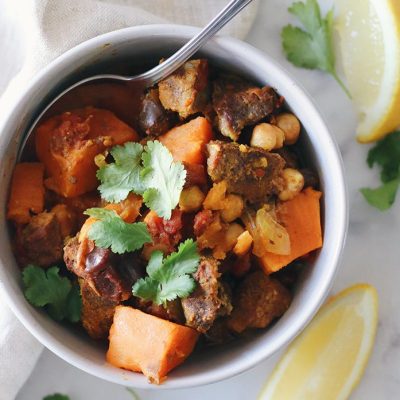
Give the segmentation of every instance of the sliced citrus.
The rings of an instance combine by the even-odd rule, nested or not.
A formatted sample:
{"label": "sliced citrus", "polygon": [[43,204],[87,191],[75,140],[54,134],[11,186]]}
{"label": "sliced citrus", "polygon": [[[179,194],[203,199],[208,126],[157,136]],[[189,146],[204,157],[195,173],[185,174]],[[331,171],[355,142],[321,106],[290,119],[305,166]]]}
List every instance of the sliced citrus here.
{"label": "sliced citrus", "polygon": [[310,324],[292,343],[277,365],[259,396],[259,400],[338,400],[347,399],[361,377],[366,366],[373,345],[376,332],[378,316],[378,305],[377,292],[372,286],[364,284],[358,284],[343,291],[330,300],[324,305]]}
{"label": "sliced citrus", "polygon": [[400,0],[336,0],[335,4],[338,15],[336,22],[336,27],[339,37],[339,50],[343,67],[353,99],[359,112],[359,124],[357,130],[357,139],[361,142],[370,142],[380,139],[400,125]]}

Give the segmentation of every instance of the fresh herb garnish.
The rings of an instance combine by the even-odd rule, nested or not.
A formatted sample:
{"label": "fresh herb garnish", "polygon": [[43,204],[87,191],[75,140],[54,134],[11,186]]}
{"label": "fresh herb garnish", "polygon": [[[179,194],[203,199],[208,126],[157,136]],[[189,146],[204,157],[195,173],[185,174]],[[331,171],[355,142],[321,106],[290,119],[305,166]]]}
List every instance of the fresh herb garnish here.
{"label": "fresh herb garnish", "polygon": [[71,283],[67,277],[61,277],[59,274],[59,268],[55,266],[46,270],[40,267],[33,265],[28,265],[22,272],[23,281],[25,288],[24,292],[25,296],[30,303],[37,307],[44,307],[51,317],[56,320],[68,320],[72,322],[79,322],[81,313],[81,299],[78,286]]}
{"label": "fresh herb garnish", "polygon": [[161,217],[167,219],[171,218],[171,211],[177,206],[181,192],[185,183],[186,173],[182,163],[174,161],[172,156],[168,149],[158,141],[148,141],[145,147],[137,143],[127,143],[122,146],[116,146],[110,152],[115,161],[102,167],[97,171],[97,176],[101,183],[99,187],[102,198],[111,202],[117,202],[125,199],[131,191],[142,196],[147,206]]}
{"label": "fresh herb garnish", "polygon": [[158,216],[167,219],[171,219],[171,212],[177,205],[185,182],[186,172],[182,164],[174,162],[173,158],[169,150],[158,141],[148,142],[144,150],[142,157],[144,168],[141,175],[143,177],[146,190],[143,194],[143,199],[146,205],[152,210],[156,212]]}
{"label": "fresh herb garnish", "polygon": [[69,396],[57,393],[51,395],[49,395],[43,398],[43,400],[70,400],[70,398]]}
{"label": "fresh herb garnish", "polygon": [[173,300],[177,298],[185,298],[195,289],[196,285],[195,281],[191,275],[197,270],[200,259],[196,243],[191,239],[189,239],[179,245],[178,251],[171,254],[165,258],[160,251],[154,251],[151,255],[146,271],[148,276],[137,281],[132,288],[132,292],[136,296],[146,300],[165,305],[167,301]]}
{"label": "fresh herb garnish", "polygon": [[96,219],[97,221],[93,223],[89,229],[88,237],[95,242],[96,246],[103,248],[111,248],[112,253],[122,254],[126,252],[131,252],[139,249],[146,243],[151,242],[151,237],[146,224],[142,222],[132,223],[125,222],[115,211],[102,208],[90,208],[83,213]]}
{"label": "fresh herb garnish", "polygon": [[369,151],[367,161],[370,168],[377,164],[381,167],[381,172],[380,176],[382,183],[382,185],[375,189],[367,188],[360,189],[368,203],[382,211],[386,210],[391,207],[395,200],[400,183],[400,131],[397,131],[390,134],[380,141]]}
{"label": "fresh herb garnish", "polygon": [[349,92],[337,74],[335,67],[335,58],[333,42],[333,8],[328,12],[325,18],[322,18],[320,8],[317,0],[307,0],[304,2],[296,2],[287,10],[297,17],[305,29],[288,25],[283,28],[281,35],[283,48],[288,60],[296,66],[309,69],[318,69],[326,72],[332,75],[349,97],[351,97]]}
{"label": "fresh herb garnish", "polygon": [[98,187],[102,198],[110,202],[118,202],[124,200],[128,195],[132,191],[138,194],[142,193],[143,189],[140,174],[141,170],[140,166],[143,149],[142,145],[138,143],[129,142],[121,146],[115,146],[109,151],[115,161],[102,167],[97,172],[97,178],[103,183]]}

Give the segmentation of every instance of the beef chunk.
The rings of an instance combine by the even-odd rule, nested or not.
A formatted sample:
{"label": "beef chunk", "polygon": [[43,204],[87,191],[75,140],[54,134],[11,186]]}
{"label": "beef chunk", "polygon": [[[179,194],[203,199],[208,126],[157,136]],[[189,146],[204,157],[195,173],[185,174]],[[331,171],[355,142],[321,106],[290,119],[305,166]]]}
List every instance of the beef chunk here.
{"label": "beef chunk", "polygon": [[166,110],[162,105],[159,98],[159,93],[158,89],[150,89],[143,99],[141,105],[139,116],[139,126],[147,135],[158,136],[166,132],[173,126],[175,118],[174,119],[174,114]]}
{"label": "beef chunk", "polygon": [[207,176],[204,165],[200,164],[194,164],[186,163],[184,162],[183,164],[186,171],[186,177],[184,187],[187,188],[191,186],[198,186],[202,187],[206,185],[207,183]]}
{"label": "beef chunk", "polygon": [[77,237],[73,237],[67,241],[64,247],[64,261],[68,269],[73,273],[79,277],[85,277],[84,270],[84,265],[79,265],[78,260],[79,242]]}
{"label": "beef chunk", "polygon": [[286,146],[279,149],[277,149],[273,151],[275,154],[279,154],[285,161],[286,165],[284,166],[287,168],[299,169],[299,161],[298,157],[296,153],[290,150],[289,150]]}
{"label": "beef chunk", "polygon": [[270,87],[259,88],[254,86],[247,82],[237,78],[223,78],[214,82],[212,100],[213,107],[216,113],[216,125],[223,135],[228,137],[235,141],[237,141],[243,128],[248,125],[252,125],[258,122],[262,119],[270,115],[281,105],[282,101],[274,90]]}
{"label": "beef chunk", "polygon": [[270,324],[274,319],[281,316],[289,307],[291,300],[291,296],[288,290],[280,283],[276,280],[270,278],[259,270],[247,276],[239,285],[235,292],[233,302],[233,311],[228,320],[228,326],[233,332],[240,333],[249,328],[264,328]]}
{"label": "beef chunk", "polygon": [[217,317],[230,314],[232,307],[230,301],[230,295],[228,290],[219,280],[220,274],[218,271],[218,262],[211,257],[203,257],[194,276],[198,286],[194,292],[188,297],[182,300],[182,305],[187,325],[202,333],[207,332],[213,324]]}
{"label": "beef chunk", "polygon": [[279,193],[283,188],[284,182],[282,176],[282,171],[286,163],[281,156],[266,151],[260,148],[254,148],[242,144],[232,143],[227,143],[219,141],[211,141],[207,146],[208,154],[207,167],[208,173],[213,182],[226,181],[228,192],[239,194],[251,202],[261,202],[266,200],[270,196]]}
{"label": "beef chunk", "polygon": [[221,317],[216,320],[211,327],[205,334],[204,337],[208,345],[218,345],[232,341],[234,338],[234,336],[227,326],[227,317]]}
{"label": "beef chunk", "polygon": [[178,112],[181,118],[185,118],[192,114],[202,111],[206,106],[208,98],[208,61],[203,59],[191,60],[187,62],[174,73],[159,83],[159,97],[164,108],[170,110]]}
{"label": "beef chunk", "polygon": [[112,324],[115,308],[119,303],[102,296],[99,296],[87,281],[81,279],[79,280],[82,302],[82,315],[81,313],[82,324],[84,328],[93,339],[106,339],[108,336],[110,328]]}
{"label": "beef chunk", "polygon": [[62,260],[63,256],[63,238],[59,221],[55,213],[43,212],[31,218],[29,224],[20,231],[17,238],[18,243],[21,250],[20,258],[21,264],[33,263],[39,266],[48,267]]}
{"label": "beef chunk", "polygon": [[78,241],[77,237],[69,240],[64,248],[64,261],[68,269],[79,277],[87,281],[97,294],[111,301],[118,302],[126,300],[131,297],[131,287],[136,280],[144,276],[144,267],[139,263],[137,254],[128,254],[121,256],[113,254],[110,250],[99,248],[94,246],[90,248],[85,256],[81,257],[82,250]]}
{"label": "beef chunk", "polygon": [[167,320],[180,324],[184,324],[185,320],[180,300],[178,299],[172,301],[168,301],[165,307],[162,305],[158,305],[155,303],[138,298],[135,299],[134,307],[139,309],[144,312],[158,317]]}

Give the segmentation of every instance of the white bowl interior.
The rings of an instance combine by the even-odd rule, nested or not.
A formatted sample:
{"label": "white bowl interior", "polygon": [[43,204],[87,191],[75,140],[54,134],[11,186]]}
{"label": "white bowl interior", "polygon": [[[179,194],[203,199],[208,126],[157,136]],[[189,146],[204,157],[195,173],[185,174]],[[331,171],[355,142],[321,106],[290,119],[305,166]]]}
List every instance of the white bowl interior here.
{"label": "white bowl interior", "polygon": [[[266,55],[242,42],[227,38],[216,38],[204,47],[200,54],[211,59],[213,63],[234,70],[259,82],[272,85],[284,96],[289,106],[300,119],[307,134],[303,136],[304,148],[319,174],[324,195],[322,200],[324,213],[324,246],[317,256],[315,263],[305,270],[297,287],[292,305],[283,317],[268,330],[261,331],[233,343],[196,354],[169,375],[168,380],[158,388],[173,388],[194,386],[213,382],[242,372],[273,353],[291,340],[301,331],[317,310],[327,294],[335,272],[343,245],[347,223],[347,212],[345,191],[340,157],[337,148],[317,110],[303,90],[276,64]],[[149,61],[153,62],[170,54],[196,32],[194,28],[164,25],[130,28],[101,36],[83,44],[60,57],[47,68],[25,89],[13,110],[1,126],[0,145],[0,202],[3,214],[0,223],[0,279],[11,307],[22,322],[44,345],[70,363],[88,372],[110,381],[134,387],[153,388],[142,375],[114,368],[105,362],[105,348],[92,341],[80,332],[67,329],[27,303],[21,290],[21,277],[10,247],[5,214],[9,183],[19,144],[26,129],[43,106],[53,95],[68,84],[93,73],[109,71],[109,65],[142,64]]]}

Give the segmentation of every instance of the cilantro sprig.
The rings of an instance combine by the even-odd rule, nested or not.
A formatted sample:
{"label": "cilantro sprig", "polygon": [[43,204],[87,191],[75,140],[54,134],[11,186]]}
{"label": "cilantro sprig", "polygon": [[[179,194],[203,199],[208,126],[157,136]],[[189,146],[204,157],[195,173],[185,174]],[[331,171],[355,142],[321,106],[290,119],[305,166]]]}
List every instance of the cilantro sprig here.
{"label": "cilantro sprig", "polygon": [[200,260],[196,242],[191,239],[189,239],[180,244],[177,251],[164,258],[160,251],[154,251],[151,255],[146,271],[148,276],[137,281],[133,286],[132,291],[134,295],[145,300],[165,305],[167,301],[173,300],[177,298],[185,298],[195,289],[196,285],[195,281],[191,275],[197,270]]}
{"label": "cilantro sprig", "polygon": [[85,211],[84,214],[94,217],[97,221],[92,224],[88,233],[88,237],[95,242],[96,246],[103,248],[111,248],[112,253],[122,254],[126,252],[131,252],[139,249],[146,243],[151,242],[151,237],[146,224],[142,222],[132,223],[126,223],[115,211],[102,208],[90,208]]}
{"label": "cilantro sprig", "polygon": [[97,176],[101,183],[99,188],[102,198],[111,202],[117,202],[125,199],[130,192],[142,195],[146,205],[164,219],[170,219],[172,210],[177,206],[181,192],[185,183],[186,173],[182,163],[174,161],[172,156],[168,149],[158,141],[149,141],[144,147],[140,144],[129,142],[121,146],[114,146],[110,153],[115,161],[98,169]]}
{"label": "cilantro sprig", "polygon": [[306,0],[305,2],[299,1],[295,3],[287,10],[297,17],[305,29],[289,25],[285,26],[281,32],[282,44],[285,53],[288,60],[296,66],[309,69],[318,69],[326,72],[332,75],[349,97],[351,96],[348,90],[337,74],[335,66],[335,56],[333,42],[333,8],[328,12],[325,18],[322,17],[319,5],[317,0]]}
{"label": "cilantro sprig", "polygon": [[143,147],[140,143],[129,142],[121,146],[115,146],[109,151],[115,162],[102,166],[97,172],[97,177],[102,183],[98,188],[103,199],[112,202],[118,202],[124,200],[132,190],[136,193],[143,193],[143,188],[141,182],[140,174],[141,170],[140,166]]}
{"label": "cilantro sprig", "polygon": [[22,275],[24,286],[24,293],[26,298],[33,306],[45,308],[51,317],[56,320],[68,320],[72,322],[79,322],[81,313],[81,299],[78,286],[74,284],[66,277],[59,276],[59,268],[55,266],[44,270],[43,268],[33,265],[29,265],[23,269]]}
{"label": "cilantro sprig", "polygon": [[395,201],[396,196],[400,183],[400,131],[397,131],[390,134],[376,144],[368,153],[367,162],[371,169],[376,164],[381,167],[381,172],[380,176],[382,185],[374,189],[368,188],[361,189],[362,194],[368,203],[374,207],[382,211],[389,209]]}

